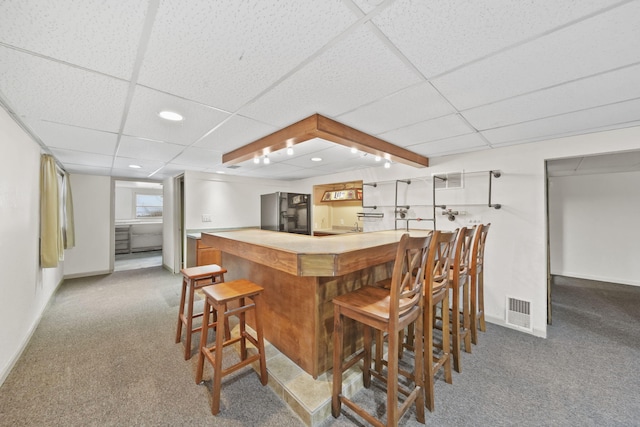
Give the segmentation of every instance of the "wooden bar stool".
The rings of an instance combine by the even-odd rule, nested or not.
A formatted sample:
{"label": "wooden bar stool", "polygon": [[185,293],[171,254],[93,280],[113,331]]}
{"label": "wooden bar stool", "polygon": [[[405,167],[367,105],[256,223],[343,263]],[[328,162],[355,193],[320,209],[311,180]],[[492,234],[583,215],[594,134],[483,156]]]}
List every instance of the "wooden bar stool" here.
{"label": "wooden bar stool", "polygon": [[473,344],[477,344],[478,340],[478,329],[484,332],[486,328],[484,310],[484,255],[486,238],[491,224],[489,223],[485,225],[480,224],[476,228],[471,249],[470,278],[470,285],[471,337]]}
{"label": "wooden bar stool", "polygon": [[[231,373],[258,360],[260,365],[260,377],[262,385],[266,385],[268,381],[262,327],[260,316],[261,310],[261,295],[263,288],[245,279],[241,279],[203,288],[205,297],[204,313],[213,308],[217,314],[216,326],[220,324],[227,324],[229,316],[237,316],[239,319],[240,335],[234,338],[228,337],[217,328],[214,346],[207,347],[208,322],[204,322],[202,330],[199,348],[199,355],[195,382],[198,384],[202,382],[204,362],[205,358],[210,362],[213,368],[212,401],[211,411],[214,416],[219,412],[221,381],[222,377]],[[240,342],[240,362],[224,369],[222,364],[224,347]],[[256,338],[246,331],[245,317],[248,310],[254,310],[255,316],[255,328]],[[256,347],[257,353],[248,358],[247,340]],[[226,310],[229,303],[237,307]]]}
{"label": "wooden bar stool", "polygon": [[[193,314],[195,291],[209,285],[216,284],[224,282],[224,274],[228,271],[216,264],[211,265],[183,268],[181,271],[183,277],[176,336],[175,341],[177,343],[181,342],[182,330],[184,324],[186,329],[185,351],[184,355],[185,361],[191,358],[191,339],[194,332],[200,331],[202,327],[193,328],[193,319],[199,317],[203,317],[203,324],[209,321],[209,311],[206,317],[203,316],[204,312]],[[187,311],[185,315],[185,302],[187,298]]]}
{"label": "wooden bar stool", "polygon": [[474,229],[463,227],[457,230],[456,238],[454,247],[449,278],[451,291],[451,320],[452,352],[454,369],[460,373],[461,371],[461,346],[464,345],[464,351],[471,354],[470,313],[470,294],[469,287],[470,253]]}
{"label": "wooden bar stool", "polygon": [[[423,379],[422,315],[423,291],[425,280],[425,265],[431,237],[411,237],[404,233],[398,245],[392,276],[390,290],[380,286],[365,286],[333,299],[334,309],[333,387],[332,396],[332,415],[338,418],[343,403],[368,422],[376,426],[383,426],[382,422],[353,401],[342,394],[342,377],[344,372],[363,358],[363,381],[366,388],[370,388],[372,375],[378,379],[386,382],[387,404],[387,426],[397,426],[399,420],[412,404],[416,403],[416,418],[421,424],[425,422]],[[345,361],[343,355],[343,318],[350,318],[364,325],[364,348]],[[415,342],[414,372],[404,372],[399,366],[400,332],[409,325],[415,323],[418,332]],[[371,368],[372,356],[372,337],[375,332],[388,335],[389,345],[386,378]],[[413,381],[413,388],[404,387],[398,380],[399,373]],[[398,397],[399,393],[406,396],[399,408]]]}

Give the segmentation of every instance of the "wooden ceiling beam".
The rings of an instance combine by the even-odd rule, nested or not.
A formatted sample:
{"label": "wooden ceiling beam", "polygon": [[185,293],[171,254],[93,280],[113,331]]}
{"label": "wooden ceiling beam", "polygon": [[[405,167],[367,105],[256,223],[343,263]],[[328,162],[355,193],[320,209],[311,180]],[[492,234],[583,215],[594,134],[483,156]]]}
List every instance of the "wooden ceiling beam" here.
{"label": "wooden ceiling beam", "polygon": [[260,157],[314,138],[319,138],[352,148],[396,162],[405,164],[415,167],[427,167],[429,163],[428,158],[333,120],[318,114],[315,114],[302,120],[228,153],[223,154],[222,163],[226,165],[231,165],[255,158]]}

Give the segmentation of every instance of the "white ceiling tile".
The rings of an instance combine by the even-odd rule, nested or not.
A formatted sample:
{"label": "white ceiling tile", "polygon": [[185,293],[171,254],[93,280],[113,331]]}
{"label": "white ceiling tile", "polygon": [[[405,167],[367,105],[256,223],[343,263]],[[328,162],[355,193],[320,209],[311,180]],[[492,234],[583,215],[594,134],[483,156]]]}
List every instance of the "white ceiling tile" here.
{"label": "white ceiling tile", "polygon": [[604,1],[600,0],[550,0],[522,2],[507,0],[497,0],[476,2],[465,0],[451,0],[441,2],[398,0],[372,20],[385,34],[423,73],[427,77],[431,77],[529,38],[616,3],[615,0]]}
{"label": "white ceiling tile", "polygon": [[339,116],[338,120],[357,129],[366,129],[368,133],[377,134],[455,112],[451,106],[427,81],[415,85],[380,99]]}
{"label": "white ceiling tile", "polygon": [[217,151],[210,150],[198,147],[189,147],[182,152],[181,154],[171,161],[171,164],[184,165],[192,165],[198,167],[202,167],[206,168],[221,164],[222,160],[222,153]]}
{"label": "white ceiling tile", "polygon": [[49,147],[99,154],[114,155],[117,142],[117,133],[105,132],[54,123],[38,120],[26,120],[27,124],[40,139]]}
{"label": "white ceiling tile", "polygon": [[493,145],[508,144],[523,142],[528,142],[573,134],[577,132],[586,133],[610,126],[622,127],[627,123],[631,125],[637,122],[640,105],[640,99],[638,99],[596,108],[528,122],[481,132]]}
{"label": "white ceiling tile", "polygon": [[[124,133],[132,136],[152,139],[184,145],[192,144],[210,130],[229,117],[228,113],[180,98],[143,87],[137,86],[133,97],[124,131]],[[179,113],[184,117],[184,121],[174,122],[162,119],[157,115],[162,110],[167,110]]]}
{"label": "white ceiling tile", "polygon": [[[119,169],[126,170],[133,169],[135,174],[144,174],[145,176],[153,172],[164,165],[164,162],[155,160],[148,159],[134,158],[130,158],[122,156],[117,156],[113,162],[113,169],[115,170]],[[128,166],[132,164],[140,166],[142,168],[131,168]]]}
{"label": "white ceiling tile", "polygon": [[67,173],[74,174],[83,174],[105,176],[110,176],[111,172],[111,167],[102,167],[92,166],[84,164],[79,164],[65,163],[64,166]]}
{"label": "white ceiling tile", "polygon": [[458,136],[436,141],[421,144],[413,145],[408,148],[413,151],[418,152],[428,157],[448,155],[457,153],[474,151],[487,148],[487,145],[483,138],[477,133],[472,133]]}
{"label": "white ceiling tile", "polygon": [[[377,6],[381,4],[385,0],[352,0],[359,8],[362,11],[366,14],[374,10]],[[346,2],[351,0],[344,0]]]}
{"label": "white ceiling tile", "polygon": [[99,130],[117,132],[119,129],[125,103],[128,86],[126,82],[33,56],[0,46],[0,63],[2,67],[0,74],[0,91],[10,101],[10,105],[22,115],[32,120],[40,119]]}
{"label": "white ceiling tile", "polygon": [[446,116],[422,122],[389,132],[379,134],[380,138],[400,146],[406,147],[412,145],[470,133],[474,131],[456,114]]}
{"label": "white ceiling tile", "polygon": [[102,0],[62,0],[50,1],[28,0],[0,1],[0,40],[7,44],[73,64],[125,79],[130,79],[145,18],[147,6],[146,2],[134,1],[107,4]]}
{"label": "white ceiling tile", "polygon": [[123,157],[135,159],[147,159],[168,162],[183,151],[185,147],[180,145],[124,136],[122,136],[120,142],[117,155]]}
{"label": "white ceiling tile", "polygon": [[274,126],[268,125],[239,115],[235,115],[226,121],[212,132],[195,144],[196,146],[226,153],[243,146],[280,129]]}
{"label": "white ceiling tile", "polygon": [[[241,110],[242,115],[280,126],[286,126],[315,113],[319,113],[329,117],[335,117],[358,106],[369,103],[377,99],[391,94],[418,82],[420,78],[396,56],[372,33],[366,27],[362,27],[324,53],[255,102]],[[370,73],[373,68],[376,72]]]}
{"label": "white ceiling tile", "polygon": [[635,1],[627,4],[517,47],[462,68],[433,80],[435,87],[459,109],[463,110],[594,74],[611,70],[640,61],[640,27],[635,19],[629,19],[630,16],[640,16],[640,2]]}
{"label": "white ceiling tile", "polygon": [[600,106],[612,103],[636,98],[640,98],[640,64],[599,75],[571,82],[544,90],[494,103],[475,108],[462,112],[463,116],[478,129],[484,130],[551,116]]}
{"label": "white ceiling tile", "polygon": [[89,153],[71,150],[52,148],[51,151],[54,156],[64,165],[69,164],[93,166],[100,168],[112,167],[112,156],[108,155]]}
{"label": "white ceiling tile", "polygon": [[146,85],[192,99],[230,111],[235,111],[330,41],[356,19],[353,13],[339,0],[316,1],[310,0],[291,1],[285,4],[255,0],[241,2],[230,0],[212,2],[205,0],[184,2],[165,1],[160,6],[139,80]]}

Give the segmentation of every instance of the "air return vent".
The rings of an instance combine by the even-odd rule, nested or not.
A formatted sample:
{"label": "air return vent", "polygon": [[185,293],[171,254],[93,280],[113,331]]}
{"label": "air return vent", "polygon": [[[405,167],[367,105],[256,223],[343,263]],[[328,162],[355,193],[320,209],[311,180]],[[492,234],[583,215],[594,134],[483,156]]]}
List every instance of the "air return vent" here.
{"label": "air return vent", "polygon": [[532,331],[530,305],[531,307],[531,302],[506,296],[506,324],[528,331]]}
{"label": "air return vent", "polygon": [[436,176],[434,180],[435,189],[446,189],[463,188],[463,176],[462,172],[450,172],[448,173],[444,173],[432,174]]}

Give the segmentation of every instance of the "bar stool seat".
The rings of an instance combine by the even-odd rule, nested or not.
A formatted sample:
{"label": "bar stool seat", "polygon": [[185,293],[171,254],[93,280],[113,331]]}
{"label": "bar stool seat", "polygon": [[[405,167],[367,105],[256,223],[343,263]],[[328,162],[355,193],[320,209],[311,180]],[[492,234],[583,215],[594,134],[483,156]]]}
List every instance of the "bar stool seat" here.
{"label": "bar stool seat", "polygon": [[[201,330],[201,326],[193,328],[193,318],[202,317],[204,312],[193,314],[195,291],[209,285],[216,284],[224,282],[224,274],[228,271],[217,264],[215,264],[180,269],[183,276],[180,302],[175,343],[181,342],[183,324],[186,329],[185,350],[184,357],[186,361],[191,358],[191,342],[192,334]],[[187,311],[185,315],[185,302],[187,302]],[[206,322],[203,316],[203,324]],[[206,320],[208,321],[208,315]]]}
{"label": "bar stool seat", "polygon": [[[199,355],[195,381],[197,385],[202,382],[205,357],[210,362],[213,368],[212,401],[211,411],[213,415],[219,414],[221,381],[223,377],[241,368],[259,360],[260,372],[260,379],[263,386],[267,384],[268,379],[261,319],[261,295],[263,288],[245,278],[202,288],[205,298],[204,313],[213,308],[217,314],[216,326],[222,323],[227,324],[229,316],[237,316],[239,320],[240,335],[233,338],[216,330],[215,344],[207,348],[207,339],[209,323],[204,321],[202,330],[199,348]],[[240,342],[240,361],[223,369],[223,359],[224,347],[237,343]],[[255,316],[255,338],[247,332],[245,323],[246,311],[254,310]],[[257,350],[255,354],[248,356],[247,345],[247,339]],[[228,305],[234,307],[227,309]]]}

